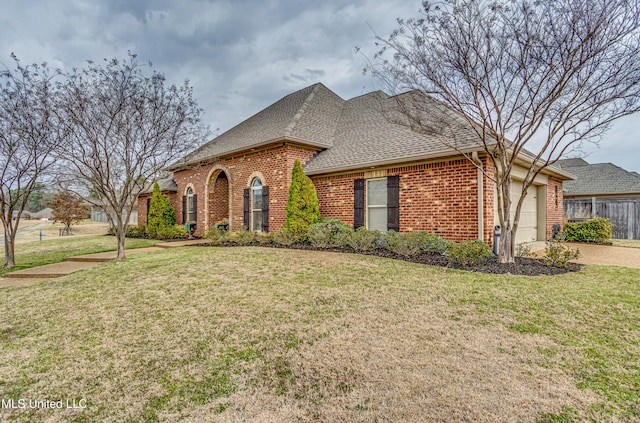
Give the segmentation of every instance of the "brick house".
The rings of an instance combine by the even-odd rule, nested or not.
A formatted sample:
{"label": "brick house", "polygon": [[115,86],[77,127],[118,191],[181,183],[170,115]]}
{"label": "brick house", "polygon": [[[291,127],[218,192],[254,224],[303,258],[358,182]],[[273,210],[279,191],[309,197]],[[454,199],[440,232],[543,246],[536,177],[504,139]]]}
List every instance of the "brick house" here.
{"label": "brick house", "polygon": [[[397,99],[378,91],[348,100],[343,99],[321,84],[315,84],[285,97],[194,151],[170,167],[176,187],[176,214],[179,222],[196,222],[196,234],[201,234],[223,218],[229,218],[231,231],[246,227],[259,231],[277,231],[285,225],[285,211],[294,160],[300,159],[306,173],[316,186],[322,217],[335,217],[356,228],[362,226],[372,229],[405,231],[425,230],[452,240],[482,239],[491,245],[493,228],[496,222],[494,185],[477,167],[459,152],[462,151],[490,174],[492,167],[470,128],[459,117],[432,100],[433,106],[454,131],[455,149],[446,147],[439,136],[419,133],[396,123],[384,111],[393,109]],[[571,177],[558,169],[551,168],[535,180],[523,209],[517,242],[547,239],[554,223],[562,224],[562,181]],[[140,224],[144,224],[148,193],[139,196]],[[524,176],[526,171],[514,168],[514,192]],[[531,159],[522,156],[523,163]]]}

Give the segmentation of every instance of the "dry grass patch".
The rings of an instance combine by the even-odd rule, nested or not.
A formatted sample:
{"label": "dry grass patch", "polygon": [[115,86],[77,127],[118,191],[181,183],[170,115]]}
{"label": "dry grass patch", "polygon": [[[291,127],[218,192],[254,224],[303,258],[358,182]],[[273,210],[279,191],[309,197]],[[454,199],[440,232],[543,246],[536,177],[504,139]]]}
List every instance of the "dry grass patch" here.
{"label": "dry grass patch", "polygon": [[85,410],[2,410],[7,420],[184,421],[568,421],[586,419],[637,419],[638,353],[639,296],[637,270],[596,268],[564,276],[532,278],[474,274],[367,256],[247,247],[243,248],[188,248],[132,256],[124,263],[107,265],[35,286],[4,288],[5,300],[0,306],[0,398],[87,399]]}

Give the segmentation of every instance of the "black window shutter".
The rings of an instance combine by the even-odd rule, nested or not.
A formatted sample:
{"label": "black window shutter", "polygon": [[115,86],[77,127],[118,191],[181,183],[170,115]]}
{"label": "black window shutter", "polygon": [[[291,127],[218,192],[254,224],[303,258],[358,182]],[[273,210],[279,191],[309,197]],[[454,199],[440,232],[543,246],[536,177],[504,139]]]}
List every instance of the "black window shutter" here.
{"label": "black window shutter", "polygon": [[183,196],[182,199],[182,224],[185,224],[187,220],[187,196]]}
{"label": "black window shutter", "polygon": [[195,194],[193,194],[193,217],[194,215],[193,221],[196,222],[197,220],[197,195]]}
{"label": "black window shutter", "polygon": [[355,179],[354,182],[354,229],[364,226],[364,204],[365,200],[364,191],[364,179]]}
{"label": "black window shutter", "polygon": [[387,230],[399,231],[399,175],[389,176],[387,179]]}
{"label": "black window shutter", "polygon": [[151,202],[151,197],[148,197],[146,200],[146,204],[147,208],[146,213],[147,225],[148,223],[148,219],[150,210]]}
{"label": "black window shutter", "polygon": [[249,188],[245,188],[247,189],[244,189],[244,194],[243,215],[243,225],[247,228],[251,227],[250,226],[250,192]]}
{"label": "black window shutter", "polygon": [[262,189],[262,232],[269,232],[269,186],[263,186]]}

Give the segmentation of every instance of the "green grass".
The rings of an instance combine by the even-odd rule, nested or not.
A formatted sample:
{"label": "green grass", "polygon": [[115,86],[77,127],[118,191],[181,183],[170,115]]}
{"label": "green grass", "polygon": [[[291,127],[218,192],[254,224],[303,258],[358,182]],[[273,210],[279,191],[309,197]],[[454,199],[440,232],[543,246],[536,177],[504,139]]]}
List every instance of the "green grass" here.
{"label": "green grass", "polygon": [[[82,237],[71,237],[67,238],[63,237],[52,240],[46,240],[16,245],[15,250],[16,262],[16,266],[10,269],[4,269],[0,268],[0,276],[6,273],[33,267],[65,261],[69,257],[80,255],[97,253],[109,251],[115,251],[117,247],[115,237],[111,236],[84,236]],[[142,239],[126,239],[125,248],[138,248],[152,246],[158,243],[158,241]],[[0,260],[4,261],[4,248],[0,253]]]}
{"label": "green grass", "polygon": [[85,410],[0,410],[0,421],[72,420],[85,421],[209,421],[219,415],[230,421],[454,421],[461,420],[547,422],[640,420],[640,270],[591,265],[581,272],[551,277],[524,277],[455,271],[369,256],[260,248],[205,248],[191,247],[131,256],[121,264],[112,263],[35,285],[2,288],[0,312],[0,398],[87,399]]}

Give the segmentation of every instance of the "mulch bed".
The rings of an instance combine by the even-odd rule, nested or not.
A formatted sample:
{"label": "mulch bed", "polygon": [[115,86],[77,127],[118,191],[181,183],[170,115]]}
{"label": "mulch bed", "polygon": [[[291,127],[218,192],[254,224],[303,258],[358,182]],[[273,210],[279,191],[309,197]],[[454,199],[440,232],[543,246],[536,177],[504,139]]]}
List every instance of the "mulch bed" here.
{"label": "mulch bed", "polygon": [[[493,274],[504,274],[533,276],[562,274],[581,270],[584,266],[577,264],[570,264],[568,268],[561,268],[546,265],[539,259],[516,257],[515,263],[503,264],[497,262],[497,257],[488,258],[475,265],[465,266],[451,262],[446,256],[434,253],[422,253],[410,256],[403,256],[392,251],[381,249],[358,253],[349,247],[320,248],[307,244],[294,244],[290,246],[253,242],[247,245],[275,248],[295,249],[360,254],[370,255],[447,268]],[[216,246],[226,246],[231,247],[240,245],[233,243],[223,243]],[[203,242],[202,246],[210,246],[210,244]]]}

